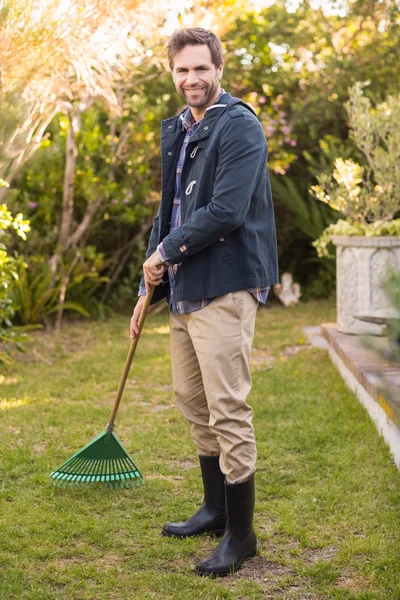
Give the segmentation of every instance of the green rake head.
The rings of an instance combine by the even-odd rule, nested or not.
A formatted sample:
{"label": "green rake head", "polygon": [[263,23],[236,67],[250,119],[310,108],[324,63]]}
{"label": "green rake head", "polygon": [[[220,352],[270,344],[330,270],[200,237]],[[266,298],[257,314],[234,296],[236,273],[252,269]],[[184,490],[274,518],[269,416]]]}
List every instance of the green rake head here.
{"label": "green rake head", "polygon": [[76,484],[80,486],[95,483],[100,483],[107,487],[132,487],[136,485],[144,484],[144,479],[140,471],[131,459],[116,435],[112,432],[105,430],[69,459],[58,469],[50,475],[55,484],[62,485]]}

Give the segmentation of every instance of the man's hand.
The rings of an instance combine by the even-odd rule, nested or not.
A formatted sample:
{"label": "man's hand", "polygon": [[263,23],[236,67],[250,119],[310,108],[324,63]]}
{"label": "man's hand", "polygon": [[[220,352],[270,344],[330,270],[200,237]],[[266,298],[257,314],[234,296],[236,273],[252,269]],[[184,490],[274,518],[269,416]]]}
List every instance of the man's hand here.
{"label": "man's hand", "polygon": [[162,281],[163,276],[168,267],[166,264],[161,261],[159,254],[156,250],[143,264],[143,270],[145,282],[146,290],[149,294],[150,285],[159,285]]}
{"label": "man's hand", "polygon": [[[130,335],[131,339],[135,339],[139,332],[138,323],[146,296],[140,296],[136,305],[133,312],[130,323]],[[149,306],[148,313],[152,310],[153,306]]]}

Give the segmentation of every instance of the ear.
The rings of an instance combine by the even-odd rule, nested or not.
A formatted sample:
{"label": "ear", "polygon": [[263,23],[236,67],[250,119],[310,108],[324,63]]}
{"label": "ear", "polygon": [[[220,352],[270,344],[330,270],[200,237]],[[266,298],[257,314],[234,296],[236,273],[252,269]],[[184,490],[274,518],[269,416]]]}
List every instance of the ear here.
{"label": "ear", "polygon": [[217,68],[217,76],[219,80],[222,78],[223,73],[224,63],[220,63],[222,64]]}

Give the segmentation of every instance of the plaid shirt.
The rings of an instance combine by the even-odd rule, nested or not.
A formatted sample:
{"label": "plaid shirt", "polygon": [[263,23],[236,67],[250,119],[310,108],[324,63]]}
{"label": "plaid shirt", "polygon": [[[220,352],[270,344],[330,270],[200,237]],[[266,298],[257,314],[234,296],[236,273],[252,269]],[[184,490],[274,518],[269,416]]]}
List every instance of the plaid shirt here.
{"label": "plaid shirt", "polygon": [[[186,154],[186,149],[192,135],[202,123],[202,119],[196,123],[194,119],[189,107],[181,117],[182,121],[182,125],[186,132],[177,163],[175,191],[171,213],[170,228],[170,233],[181,226],[181,199],[180,195],[181,187],[181,176]],[[210,304],[216,298],[210,298],[193,301],[186,301],[176,302],[174,299],[174,282],[179,264],[169,266],[168,271],[170,287],[170,310],[175,314],[188,314],[199,310]],[[247,290],[260,302],[265,304],[270,288],[266,287],[263,288],[253,288]],[[168,258],[164,250],[162,242],[157,249],[163,261],[168,264]],[[146,293],[145,288],[140,288],[139,296]]]}

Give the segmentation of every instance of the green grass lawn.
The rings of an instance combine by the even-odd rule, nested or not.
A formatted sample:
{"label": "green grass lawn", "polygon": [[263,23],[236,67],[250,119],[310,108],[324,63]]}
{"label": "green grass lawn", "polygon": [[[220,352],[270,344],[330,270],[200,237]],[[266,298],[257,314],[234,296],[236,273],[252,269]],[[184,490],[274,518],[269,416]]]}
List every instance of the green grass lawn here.
{"label": "green grass lawn", "polygon": [[129,317],[114,318],[106,323],[69,324],[58,337],[44,332],[33,335],[29,350],[0,382],[0,598],[6,600],[195,599],[400,600],[400,478],[387,449],[363,408],[347,389],[324,350],[309,348],[301,327],[335,319],[333,302],[316,302],[289,309],[277,306],[259,310],[254,353],[252,403],[259,452],[255,525],[259,540],[259,554],[235,575],[219,580],[204,579],[193,574],[194,563],[214,548],[216,540],[205,536],[182,541],[160,536],[163,522],[189,516],[202,499],[198,466],[188,427],[174,405],[170,373],[167,315],[150,316],[139,345],[117,419],[116,432],[145,476],[147,485],[133,489],[61,488],[54,486],[48,474],[101,431],[106,424],[129,345],[128,331]]}

